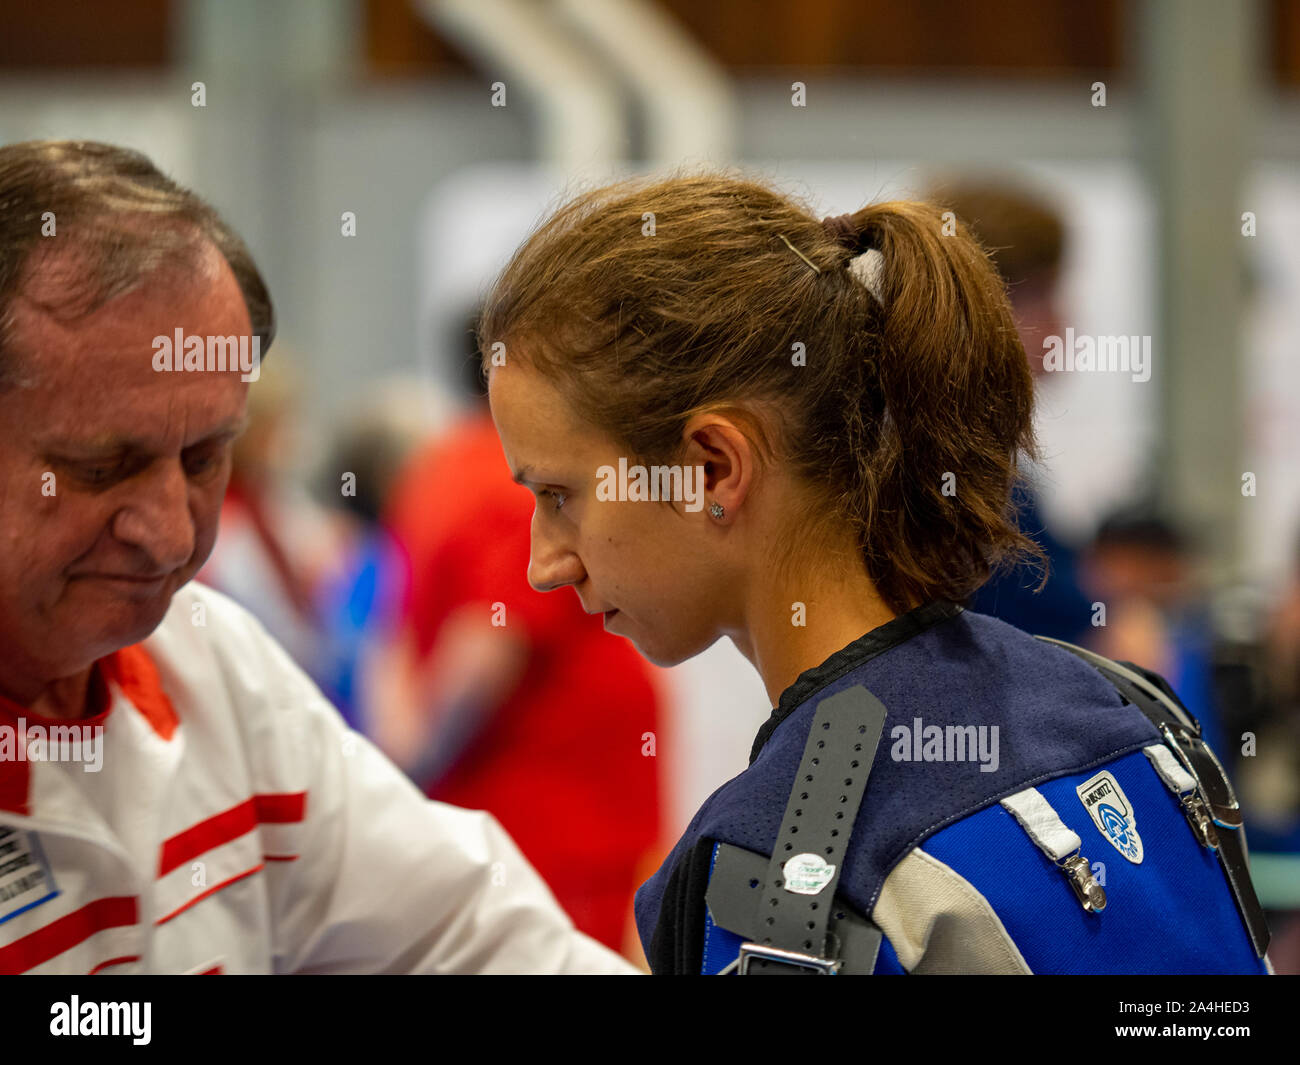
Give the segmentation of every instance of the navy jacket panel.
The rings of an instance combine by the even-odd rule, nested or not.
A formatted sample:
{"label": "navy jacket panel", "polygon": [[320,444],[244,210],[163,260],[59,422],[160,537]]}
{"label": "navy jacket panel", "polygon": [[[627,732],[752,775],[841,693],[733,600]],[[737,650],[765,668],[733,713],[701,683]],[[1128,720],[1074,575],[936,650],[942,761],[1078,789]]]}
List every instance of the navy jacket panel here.
{"label": "navy jacket panel", "polygon": [[[748,769],[723,785],[705,802],[661,868],[636,894],[638,930],[651,961],[699,934],[678,929],[678,914],[661,914],[661,902],[672,876],[685,876],[686,858],[701,841],[716,840],[771,855],[817,703],[823,698],[860,683],[883,702],[888,715],[842,871],[837,893],[864,914],[871,913],[886,875],[901,858],[933,833],[1007,796],[1059,776],[1075,773],[1161,740],[1139,709],[1125,702],[1104,675],[1074,655],[990,617],[940,601],[915,609],[859,639],[795,681],[758,734]],[[938,760],[955,754],[949,736],[974,725],[982,741],[961,760]],[[681,884],[671,894],[677,907]]]}

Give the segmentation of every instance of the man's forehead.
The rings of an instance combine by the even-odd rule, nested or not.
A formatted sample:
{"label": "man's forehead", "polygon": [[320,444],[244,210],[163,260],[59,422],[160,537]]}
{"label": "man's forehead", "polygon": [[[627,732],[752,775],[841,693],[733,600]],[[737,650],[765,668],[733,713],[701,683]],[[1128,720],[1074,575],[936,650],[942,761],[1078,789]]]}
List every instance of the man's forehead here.
{"label": "man's forehead", "polygon": [[46,274],[47,287],[23,288],[12,301],[6,358],[16,361],[17,376],[42,380],[57,387],[103,387],[126,376],[141,378],[157,372],[152,364],[159,337],[172,343],[178,331],[184,336],[251,337],[251,323],[237,281],[222,259],[221,268],[197,273],[186,271],[158,271],[144,279],[136,288],[83,314],[69,316],[59,313],[59,303],[46,303],[57,295],[47,285],[56,274]]}
{"label": "man's forehead", "polygon": [[196,273],[146,277],[139,287],[77,318],[65,321],[28,298],[17,297],[12,306],[13,327],[5,354],[20,385],[1,396],[15,422],[25,423],[28,436],[48,448],[76,446],[83,450],[140,448],[157,451],[186,446],[215,432],[243,413],[248,385],[238,370],[187,370],[159,370],[153,361],[159,336],[174,346],[176,335],[207,337],[246,337],[251,351],[250,320],[238,285],[223,258],[221,269],[206,277]]}
{"label": "man's forehead", "polygon": [[126,244],[115,261],[116,242],[109,241],[104,230],[92,230],[90,239],[78,240],[75,236],[41,242],[24,263],[17,293],[23,300],[57,317],[72,318],[92,312],[106,302],[139,288],[174,289],[184,286],[208,287],[220,277],[225,260],[219,249],[193,228],[177,227],[147,236],[138,231],[142,223],[112,230]]}
{"label": "man's forehead", "polygon": [[160,375],[154,388],[119,387],[111,392],[111,402],[94,402],[87,394],[30,396],[38,406],[28,412],[34,416],[27,420],[32,438],[41,449],[90,454],[135,452],[155,454],[169,452],[221,434],[238,435],[247,425],[246,395],[249,386],[235,374]]}

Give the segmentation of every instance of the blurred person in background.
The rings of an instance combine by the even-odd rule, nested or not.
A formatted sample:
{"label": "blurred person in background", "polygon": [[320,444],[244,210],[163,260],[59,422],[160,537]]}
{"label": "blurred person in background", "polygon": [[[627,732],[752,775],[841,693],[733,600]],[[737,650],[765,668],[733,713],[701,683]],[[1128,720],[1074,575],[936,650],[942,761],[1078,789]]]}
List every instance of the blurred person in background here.
{"label": "blurred person in background", "polygon": [[1110,658],[1140,662],[1166,678],[1201,724],[1207,741],[1231,771],[1236,747],[1227,741],[1223,713],[1215,688],[1215,639],[1206,593],[1198,579],[1197,559],[1189,538],[1153,507],[1144,503],[1118,509],[1102,520],[1081,561],[1080,572],[1089,599],[1105,607],[1104,623],[1093,626],[1087,646]]}
{"label": "blurred person in background", "polygon": [[[1043,339],[1064,334],[1057,289],[1065,242],[1065,228],[1057,210],[1043,199],[1006,181],[953,179],[936,184],[927,197],[953,211],[984,246],[1006,283],[1017,328],[1038,389],[1048,377],[1043,364]],[[1040,502],[1043,471],[1034,463],[1025,463],[1025,480],[1013,491],[1021,529],[1041,545],[1049,563],[1046,586],[1039,588],[1043,573],[1037,565],[1021,565],[994,576],[972,599],[969,608],[996,616],[1028,632],[1077,643],[1085,642],[1089,633],[1091,606],[1078,585],[1078,549],[1051,528]]]}
{"label": "blurred person in background", "polygon": [[369,706],[388,695],[385,680],[366,671],[399,622],[406,581],[406,563],[400,548],[382,520],[398,471],[427,436],[430,426],[445,427],[451,416],[450,403],[420,380],[402,377],[377,385],[335,437],[317,479],[317,498],[331,510],[339,527],[340,550],[337,565],[323,576],[315,597],[326,650],[320,655],[322,688],[352,726],[369,735],[375,731]]}
{"label": "blurred person in background", "polygon": [[1300,543],[1298,539],[1293,555],[1292,570],[1287,577],[1282,595],[1272,611],[1267,628],[1265,643],[1267,686],[1270,713],[1260,737],[1261,748],[1270,753],[1275,767],[1261,789],[1257,801],[1276,836],[1285,838],[1290,850],[1300,852]]}
{"label": "blurred person in background", "polygon": [[543,596],[528,585],[531,501],[528,491],[513,483],[489,412],[472,335],[468,330],[452,345],[473,407],[463,419],[420,451],[395,484],[384,522],[408,558],[409,580],[401,626],[367,669],[375,738],[432,798],[490,812],[505,825],[581,930],[613,948],[635,950],[631,934],[631,899],[659,840],[660,810],[658,735],[661,702],[649,667],[626,642],[604,633],[600,618],[589,616],[572,597]]}
{"label": "blurred person in background", "polygon": [[343,546],[338,527],[329,512],[315,503],[297,475],[295,465],[299,427],[297,360],[291,348],[263,367],[256,388],[250,388],[248,404],[249,428],[234,444],[230,482],[222,506],[218,539],[208,560],[198,574],[198,580],[226,594],[250,611],[318,684],[328,681],[336,654],[330,646],[317,599],[318,589],[329,573],[337,571]]}

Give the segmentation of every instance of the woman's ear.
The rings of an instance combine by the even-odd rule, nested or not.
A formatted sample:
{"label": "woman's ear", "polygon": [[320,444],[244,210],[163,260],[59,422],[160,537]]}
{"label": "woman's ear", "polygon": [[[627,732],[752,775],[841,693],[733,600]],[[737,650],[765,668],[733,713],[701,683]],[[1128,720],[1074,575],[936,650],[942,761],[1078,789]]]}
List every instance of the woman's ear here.
{"label": "woman's ear", "polygon": [[724,522],[734,517],[744,503],[755,477],[757,455],[753,442],[738,422],[717,413],[695,415],[684,428],[685,464],[703,469],[704,506],[716,503],[723,507]]}

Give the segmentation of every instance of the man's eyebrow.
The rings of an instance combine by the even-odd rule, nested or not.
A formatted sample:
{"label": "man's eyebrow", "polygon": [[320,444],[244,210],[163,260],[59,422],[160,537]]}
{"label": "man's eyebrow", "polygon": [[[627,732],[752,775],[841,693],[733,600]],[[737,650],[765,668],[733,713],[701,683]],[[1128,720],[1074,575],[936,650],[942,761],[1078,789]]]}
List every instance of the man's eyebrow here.
{"label": "man's eyebrow", "polygon": [[251,425],[251,416],[246,411],[243,415],[220,426],[199,443],[221,437],[237,438],[245,433]]}
{"label": "man's eyebrow", "polygon": [[[145,452],[149,449],[143,440],[123,435],[105,434],[86,439],[67,441],[52,441],[48,448],[53,454],[65,450],[75,452],[106,454]],[[243,434],[250,425],[250,416],[246,413],[238,418],[227,421],[193,444],[186,445],[186,449],[223,438],[233,439]]]}

